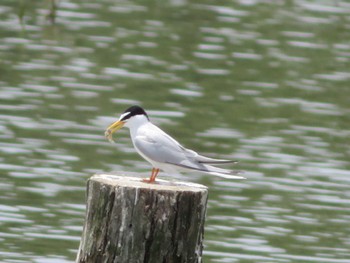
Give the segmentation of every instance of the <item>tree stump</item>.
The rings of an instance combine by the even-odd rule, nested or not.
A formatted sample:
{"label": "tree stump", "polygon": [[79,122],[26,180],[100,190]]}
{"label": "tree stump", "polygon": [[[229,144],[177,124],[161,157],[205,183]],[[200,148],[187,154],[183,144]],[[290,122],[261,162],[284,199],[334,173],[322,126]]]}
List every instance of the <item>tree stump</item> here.
{"label": "tree stump", "polygon": [[206,186],[189,183],[169,182],[162,180],[158,180],[153,184],[143,183],[140,178],[120,176],[108,174],[93,175],[88,181],[87,188],[87,208],[84,228],[76,262],[112,263],[183,263],[202,262],[203,236],[208,192]]}

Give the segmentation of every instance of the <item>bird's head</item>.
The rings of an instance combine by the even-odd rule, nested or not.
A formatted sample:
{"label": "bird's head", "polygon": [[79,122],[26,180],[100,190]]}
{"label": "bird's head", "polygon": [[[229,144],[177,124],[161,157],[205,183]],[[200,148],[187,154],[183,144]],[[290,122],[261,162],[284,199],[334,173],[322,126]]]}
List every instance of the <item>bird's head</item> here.
{"label": "bird's head", "polygon": [[115,132],[120,129],[124,126],[129,128],[140,125],[142,123],[149,120],[148,116],[144,109],[139,106],[135,105],[130,107],[124,111],[121,115],[118,120],[113,123],[106,129],[105,134],[106,138],[110,141],[113,142],[112,136],[114,132]]}

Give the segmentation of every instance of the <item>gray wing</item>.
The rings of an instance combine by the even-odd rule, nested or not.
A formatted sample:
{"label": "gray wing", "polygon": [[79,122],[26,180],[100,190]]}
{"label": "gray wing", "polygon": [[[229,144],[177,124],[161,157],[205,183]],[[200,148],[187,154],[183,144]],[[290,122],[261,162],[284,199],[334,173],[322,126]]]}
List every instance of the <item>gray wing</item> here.
{"label": "gray wing", "polygon": [[235,163],[235,161],[218,159],[215,159],[199,155],[199,154],[194,151],[187,149],[159,128],[155,126],[151,126],[149,130],[141,135],[136,136],[134,140],[134,144],[136,148],[148,158],[152,160],[157,162],[175,164],[175,165],[192,167],[196,169],[204,169],[203,164],[216,164]]}
{"label": "gray wing", "polygon": [[[166,163],[189,169],[200,171],[230,179],[245,179],[241,176],[236,175],[242,172],[238,171],[234,171],[220,168],[210,165],[214,163],[227,163],[227,160],[218,160],[205,157],[199,155],[195,152],[184,148],[174,140],[170,136],[170,138],[165,137],[161,138],[157,137],[157,141],[156,141],[149,137],[141,136],[137,136],[134,140],[134,144],[137,149],[145,156],[153,161],[162,163]],[[198,159],[203,159],[209,162],[198,161]]]}
{"label": "gray wing", "polygon": [[134,140],[134,144],[137,149],[148,158],[156,162],[173,164],[180,165],[186,165],[190,166],[193,165],[189,158],[193,158],[198,155],[195,151],[188,150],[183,147],[176,141],[162,131],[158,131],[154,137],[150,134],[146,135],[136,136]]}

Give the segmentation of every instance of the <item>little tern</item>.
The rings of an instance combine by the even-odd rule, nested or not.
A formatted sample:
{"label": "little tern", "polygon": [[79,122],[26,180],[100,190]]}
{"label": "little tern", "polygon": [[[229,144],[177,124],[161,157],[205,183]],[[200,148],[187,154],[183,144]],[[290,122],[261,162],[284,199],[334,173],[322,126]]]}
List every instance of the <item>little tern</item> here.
{"label": "little tern", "polygon": [[194,151],[186,148],[162,130],[150,122],[148,115],[141,106],[131,106],[122,113],[118,120],[110,125],[105,132],[106,138],[113,143],[112,134],[124,126],[129,128],[131,137],[134,147],[139,154],[153,166],[150,179],[143,179],[144,182],[150,183],[154,182],[160,170],[170,173],[179,171],[196,171],[231,179],[244,179],[244,177],[236,175],[241,172],[216,167],[215,165],[231,163],[235,163],[235,161],[211,158],[200,155]]}

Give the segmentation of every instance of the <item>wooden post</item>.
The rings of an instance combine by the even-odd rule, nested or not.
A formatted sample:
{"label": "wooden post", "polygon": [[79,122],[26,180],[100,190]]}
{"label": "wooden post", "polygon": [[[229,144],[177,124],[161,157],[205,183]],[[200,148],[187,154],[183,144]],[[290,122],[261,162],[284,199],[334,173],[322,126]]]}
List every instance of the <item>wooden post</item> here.
{"label": "wooden post", "polygon": [[87,190],[87,208],[84,228],[76,262],[83,263],[113,263],[183,263],[202,262],[202,257],[204,225],[208,192],[206,186],[189,183],[176,183],[159,180],[154,184],[143,183],[140,178],[113,175],[109,174],[93,175],[88,181]]}

